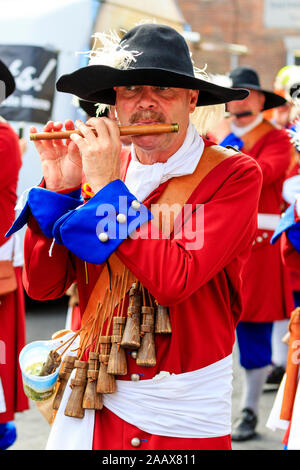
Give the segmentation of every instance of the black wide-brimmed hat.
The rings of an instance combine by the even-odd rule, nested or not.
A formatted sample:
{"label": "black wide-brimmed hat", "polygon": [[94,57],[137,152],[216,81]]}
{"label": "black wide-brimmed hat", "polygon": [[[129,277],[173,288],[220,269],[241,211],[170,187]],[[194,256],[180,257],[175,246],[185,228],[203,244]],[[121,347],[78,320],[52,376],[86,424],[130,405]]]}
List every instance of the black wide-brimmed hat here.
{"label": "black wide-brimmed hat", "polygon": [[271,91],[266,90],[261,88],[260,81],[258,75],[256,71],[250,67],[246,66],[241,66],[231,71],[229,76],[232,81],[232,88],[245,88],[249,90],[256,90],[262,92],[265,96],[265,101],[263,110],[265,110],[281,106],[286,103],[286,99]]}
{"label": "black wide-brimmed hat", "polygon": [[178,88],[193,89],[200,90],[197,106],[201,106],[224,103],[234,100],[241,100],[248,96],[248,91],[241,89],[233,89],[220,86],[195,76],[194,69],[187,44],[182,35],[172,28],[165,25],[151,24],[143,24],[133,28],[125,34],[116,48],[117,53],[121,51],[133,51],[133,58],[128,67],[106,65],[102,63],[81,68],[60,78],[57,83],[57,90],[73,94],[84,100],[113,105],[115,104],[115,92],[113,87],[135,85],[168,86]]}
{"label": "black wide-brimmed hat", "polygon": [[5,99],[14,92],[15,88],[15,82],[14,78],[6,65],[0,60],[0,80],[4,81],[5,88],[4,92],[5,96],[0,96],[0,102]]}

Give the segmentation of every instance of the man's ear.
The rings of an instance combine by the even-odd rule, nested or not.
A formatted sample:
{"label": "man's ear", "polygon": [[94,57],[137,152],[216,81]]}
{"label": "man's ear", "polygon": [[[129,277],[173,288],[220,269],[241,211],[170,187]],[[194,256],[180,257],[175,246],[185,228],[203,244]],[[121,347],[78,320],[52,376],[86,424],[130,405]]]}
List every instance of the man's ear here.
{"label": "man's ear", "polygon": [[265,93],[260,93],[260,98],[261,110],[263,110],[266,98],[264,94]]}
{"label": "man's ear", "polygon": [[199,91],[200,90],[190,90],[190,113],[193,113],[196,107],[198,99]]}

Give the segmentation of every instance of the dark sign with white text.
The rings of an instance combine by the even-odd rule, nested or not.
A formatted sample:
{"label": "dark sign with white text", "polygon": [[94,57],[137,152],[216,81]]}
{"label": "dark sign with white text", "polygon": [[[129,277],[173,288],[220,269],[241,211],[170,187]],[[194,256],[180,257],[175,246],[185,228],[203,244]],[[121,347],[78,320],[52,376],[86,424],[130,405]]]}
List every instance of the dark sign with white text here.
{"label": "dark sign with white text", "polygon": [[45,123],[50,119],[52,110],[55,87],[57,66],[57,52],[43,47],[22,45],[0,45],[0,59],[7,65],[15,79],[16,85],[16,90],[1,105],[0,113],[7,121],[17,121],[41,123]]}

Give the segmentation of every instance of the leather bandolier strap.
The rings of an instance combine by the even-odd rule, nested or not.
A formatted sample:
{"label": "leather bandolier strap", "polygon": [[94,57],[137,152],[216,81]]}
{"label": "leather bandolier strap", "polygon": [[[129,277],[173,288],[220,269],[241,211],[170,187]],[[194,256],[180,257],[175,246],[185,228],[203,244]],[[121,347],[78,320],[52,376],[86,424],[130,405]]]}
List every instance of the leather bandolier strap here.
{"label": "leather bandolier strap", "polygon": [[[193,192],[206,175],[220,163],[227,158],[238,153],[234,150],[214,145],[205,147],[205,148],[197,166],[194,172],[191,174],[173,178],[169,182],[166,188],[155,204],[174,208],[174,212],[172,215],[172,219],[166,228],[163,223],[164,217],[160,212],[154,210],[152,222],[164,233],[165,236],[169,236],[173,229],[174,221]],[[99,304],[103,304],[105,295],[110,285],[114,285],[114,282],[117,275],[121,277],[124,270],[124,265],[120,260],[114,252],[108,259],[109,268],[105,265],[94,287],[82,318],[82,326],[86,325],[91,316],[95,314]],[[125,291],[127,293],[135,279],[134,275],[129,271]],[[103,317],[98,320],[103,323]]]}
{"label": "leather bandolier strap", "polygon": [[242,139],[244,143],[244,145],[241,151],[246,153],[250,151],[251,149],[255,144],[261,138],[271,131],[275,129],[276,129],[274,125],[266,120],[263,120],[262,122],[253,129],[247,133],[242,136]]}

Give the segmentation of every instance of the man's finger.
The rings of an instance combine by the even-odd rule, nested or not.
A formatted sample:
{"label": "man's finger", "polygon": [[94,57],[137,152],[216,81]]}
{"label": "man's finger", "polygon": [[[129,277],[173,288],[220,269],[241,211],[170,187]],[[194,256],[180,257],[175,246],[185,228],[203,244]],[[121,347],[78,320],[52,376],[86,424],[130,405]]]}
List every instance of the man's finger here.
{"label": "man's finger", "polygon": [[78,120],[75,122],[77,127],[85,138],[91,143],[95,141],[97,137],[91,129],[81,121],[79,120]]}
{"label": "man's finger", "polygon": [[70,140],[77,146],[81,154],[83,152],[84,148],[85,148],[87,143],[84,138],[79,135],[75,133],[72,133],[70,136]]}
{"label": "man's finger", "polygon": [[[74,130],[75,128],[74,124],[72,120],[66,120],[65,123],[65,129],[69,131],[70,130]],[[71,141],[68,137],[68,139],[65,139],[65,144],[68,145],[69,145]]]}
{"label": "man's finger", "polygon": [[[34,144],[37,151],[39,154],[43,149],[43,145],[42,141],[37,140],[33,142],[35,143]],[[30,129],[30,133],[32,133],[33,134],[38,132],[36,128],[33,126],[31,126]]]}

